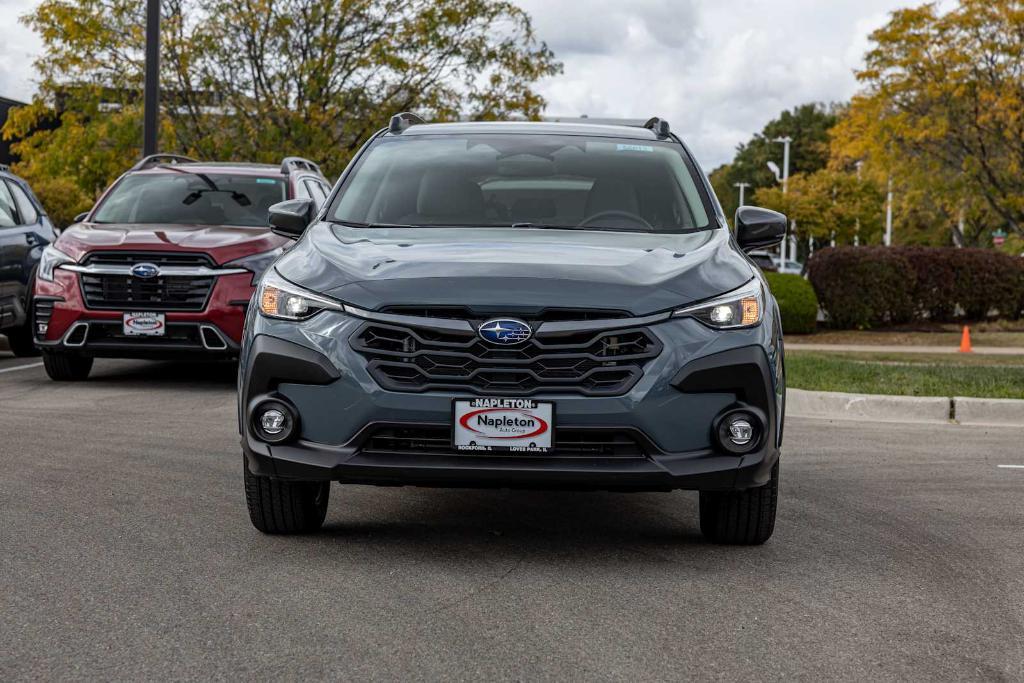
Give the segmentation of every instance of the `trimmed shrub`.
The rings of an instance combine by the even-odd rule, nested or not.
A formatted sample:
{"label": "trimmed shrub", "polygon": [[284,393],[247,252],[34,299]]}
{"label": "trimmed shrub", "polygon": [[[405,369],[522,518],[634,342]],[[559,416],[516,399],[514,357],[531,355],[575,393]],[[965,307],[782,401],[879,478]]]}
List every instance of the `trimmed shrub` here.
{"label": "trimmed shrub", "polygon": [[809,282],[799,275],[767,272],[765,276],[771,290],[778,303],[781,315],[783,331],[788,334],[808,334],[815,331],[818,308],[818,301],[813,288]]}
{"label": "trimmed shrub", "polygon": [[948,322],[960,319],[982,320],[993,314],[1006,318],[1019,318],[1024,301],[1024,260],[994,250],[945,247],[843,247],[825,249],[815,253],[808,265],[808,275],[824,310],[828,313],[833,326],[841,328],[859,328],[921,320]]}
{"label": "trimmed shrub", "polygon": [[913,319],[916,307],[912,294],[916,285],[916,274],[908,258],[898,249],[879,247],[838,247],[816,251],[808,263],[808,276],[822,307],[828,313],[832,326],[844,329],[903,323]]}

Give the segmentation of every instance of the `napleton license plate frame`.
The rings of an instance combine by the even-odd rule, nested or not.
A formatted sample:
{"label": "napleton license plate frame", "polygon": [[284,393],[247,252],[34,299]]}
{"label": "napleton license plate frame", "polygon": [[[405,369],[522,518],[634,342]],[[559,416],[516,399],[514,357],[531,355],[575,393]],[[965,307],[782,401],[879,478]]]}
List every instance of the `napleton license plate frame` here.
{"label": "napleton license plate frame", "polygon": [[[126,336],[151,337],[162,337],[166,335],[166,330],[167,324],[165,312],[151,311],[125,311],[122,315],[122,333]],[[144,317],[151,317],[160,322],[159,326],[148,330],[135,328],[129,325],[129,320]]]}
{"label": "napleton license plate frame", "polygon": [[[555,401],[540,401],[530,398],[480,397],[453,398],[451,404],[451,416],[450,447],[455,452],[466,455],[478,454],[483,455],[515,456],[524,455],[550,455],[555,451],[557,443],[556,423],[557,405]],[[529,410],[536,410],[542,407],[550,411],[547,430],[548,446],[532,448],[500,444],[488,444],[475,447],[461,446],[457,443],[457,425],[460,418],[459,404],[469,404],[469,409],[484,407],[472,405],[477,402],[496,402],[494,401],[531,402],[536,406]],[[511,408],[495,408],[499,410],[518,410]],[[538,416],[541,420],[547,417]]]}

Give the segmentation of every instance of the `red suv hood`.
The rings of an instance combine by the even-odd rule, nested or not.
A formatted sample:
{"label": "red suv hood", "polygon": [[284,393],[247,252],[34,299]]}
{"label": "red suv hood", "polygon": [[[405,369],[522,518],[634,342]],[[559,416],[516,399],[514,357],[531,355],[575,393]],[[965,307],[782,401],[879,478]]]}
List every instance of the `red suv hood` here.
{"label": "red suv hood", "polygon": [[107,224],[79,223],[70,227],[62,233],[56,243],[56,247],[79,262],[89,252],[111,250],[200,252],[208,254],[219,264],[252,254],[272,250],[290,241],[272,233],[269,228],[256,228],[231,226],[135,224]]}

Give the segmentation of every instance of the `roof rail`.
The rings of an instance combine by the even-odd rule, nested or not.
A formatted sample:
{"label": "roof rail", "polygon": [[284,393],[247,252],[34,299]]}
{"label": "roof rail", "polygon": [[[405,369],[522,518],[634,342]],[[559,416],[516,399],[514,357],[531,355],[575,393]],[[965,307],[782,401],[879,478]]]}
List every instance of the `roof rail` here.
{"label": "roof rail", "polygon": [[668,121],[657,117],[652,117],[643,124],[644,128],[652,130],[658,138],[664,138],[670,136],[670,126]]}
{"label": "roof rail", "polygon": [[134,171],[149,168],[164,163],[176,164],[183,163],[194,163],[199,161],[193,158],[181,155],[164,153],[160,153],[145,156],[128,170]]}
{"label": "roof rail", "polygon": [[421,117],[414,113],[408,112],[403,112],[393,116],[390,120],[389,127],[389,131],[393,134],[400,134],[405,130],[412,125],[420,125],[426,123]]}
{"label": "roof rail", "polygon": [[284,157],[281,163],[281,173],[286,175],[293,170],[307,170],[312,171],[320,175],[323,175],[319,165],[305,158],[294,156]]}

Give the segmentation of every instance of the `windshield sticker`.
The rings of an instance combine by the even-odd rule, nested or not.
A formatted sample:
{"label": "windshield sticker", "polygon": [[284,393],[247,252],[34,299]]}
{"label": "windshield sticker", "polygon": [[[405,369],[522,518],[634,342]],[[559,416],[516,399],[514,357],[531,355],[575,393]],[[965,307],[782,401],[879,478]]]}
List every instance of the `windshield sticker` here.
{"label": "windshield sticker", "polygon": [[653,152],[655,147],[643,145],[629,144],[617,144],[616,148],[618,152],[619,151],[651,152]]}
{"label": "windshield sticker", "polygon": [[256,181],[257,184],[274,184],[277,182],[275,179],[267,178],[257,178]]}

